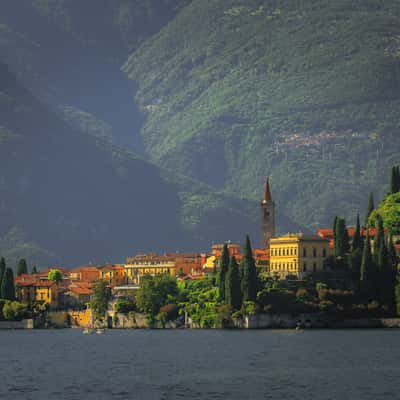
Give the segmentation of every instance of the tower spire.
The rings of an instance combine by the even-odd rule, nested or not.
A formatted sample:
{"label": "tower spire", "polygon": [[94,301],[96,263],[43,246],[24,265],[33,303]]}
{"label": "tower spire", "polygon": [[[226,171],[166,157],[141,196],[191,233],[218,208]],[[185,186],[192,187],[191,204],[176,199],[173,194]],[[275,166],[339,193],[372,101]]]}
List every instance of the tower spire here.
{"label": "tower spire", "polygon": [[264,197],[263,202],[268,202],[272,201],[271,190],[270,191],[269,177],[267,177],[265,186]]}

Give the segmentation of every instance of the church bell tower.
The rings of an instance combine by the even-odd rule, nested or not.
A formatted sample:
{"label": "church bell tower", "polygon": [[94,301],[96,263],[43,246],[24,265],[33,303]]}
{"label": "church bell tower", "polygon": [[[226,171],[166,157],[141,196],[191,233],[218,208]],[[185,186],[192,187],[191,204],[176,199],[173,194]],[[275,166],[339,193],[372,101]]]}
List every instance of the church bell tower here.
{"label": "church bell tower", "polygon": [[270,189],[269,178],[267,178],[265,186],[264,195],[261,205],[260,209],[261,213],[261,248],[265,249],[269,249],[270,243],[270,239],[275,236],[275,204],[272,200],[271,192]]}

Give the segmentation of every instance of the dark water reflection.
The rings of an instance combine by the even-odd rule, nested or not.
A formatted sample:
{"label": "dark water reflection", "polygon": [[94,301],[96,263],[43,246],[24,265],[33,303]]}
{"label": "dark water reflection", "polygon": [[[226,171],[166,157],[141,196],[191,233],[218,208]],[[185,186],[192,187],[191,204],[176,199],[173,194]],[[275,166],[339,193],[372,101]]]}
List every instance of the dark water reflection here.
{"label": "dark water reflection", "polygon": [[164,399],[316,399],[399,399],[400,366],[399,331],[368,330],[358,331],[189,331],[110,331],[103,335],[85,335],[76,330],[56,331],[0,331],[0,399]]}

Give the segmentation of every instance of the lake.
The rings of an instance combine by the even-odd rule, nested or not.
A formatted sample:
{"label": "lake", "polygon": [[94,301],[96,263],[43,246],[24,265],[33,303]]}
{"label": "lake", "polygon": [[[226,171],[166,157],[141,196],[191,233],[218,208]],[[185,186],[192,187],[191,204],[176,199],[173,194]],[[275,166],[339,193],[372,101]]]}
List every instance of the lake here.
{"label": "lake", "polygon": [[123,330],[108,331],[103,335],[84,335],[78,330],[34,330],[30,331],[0,331],[0,400],[23,399],[141,399],[226,399],[312,399],[316,400],[329,399],[399,399],[400,365],[399,330],[320,330],[292,331],[267,330],[251,331],[209,330]]}

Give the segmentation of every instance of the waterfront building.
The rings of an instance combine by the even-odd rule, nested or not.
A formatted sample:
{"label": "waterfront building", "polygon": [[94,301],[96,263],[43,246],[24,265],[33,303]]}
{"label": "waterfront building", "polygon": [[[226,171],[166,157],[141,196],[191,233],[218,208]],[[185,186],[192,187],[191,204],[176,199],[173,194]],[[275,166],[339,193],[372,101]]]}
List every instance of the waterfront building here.
{"label": "waterfront building", "polygon": [[126,280],[128,284],[139,285],[141,277],[148,274],[154,276],[160,274],[167,274],[172,276],[176,276],[176,257],[173,255],[165,255],[149,254],[147,255],[139,255],[127,258],[125,269]]}
{"label": "waterfront building", "polygon": [[99,267],[94,266],[91,265],[87,266],[83,266],[75,268],[70,271],[70,276],[71,280],[76,281],[94,282],[98,280],[101,276]]}
{"label": "waterfront building", "polygon": [[329,240],[316,235],[306,235],[302,233],[289,233],[286,235],[270,239],[270,274],[278,277],[282,279],[289,275],[302,279],[309,274],[323,271],[325,261],[330,254]]}
{"label": "waterfront building", "polygon": [[108,285],[113,286],[117,286],[122,285],[126,283],[126,279],[125,266],[120,264],[107,264],[99,268],[100,274],[99,278],[105,281]]}
{"label": "waterfront building", "polygon": [[270,246],[270,241],[275,235],[275,204],[272,199],[270,187],[269,178],[267,178],[265,186],[264,195],[260,207],[261,226],[260,227],[261,233],[260,235],[261,241],[260,245],[261,249],[268,249]]}
{"label": "waterfront building", "polygon": [[55,282],[47,280],[39,280],[28,275],[21,275],[21,277],[17,277],[15,281],[16,297],[18,301],[25,303],[29,303],[34,302],[43,304],[48,303],[51,309],[55,309],[59,307],[59,296],[60,292],[59,287]]}

